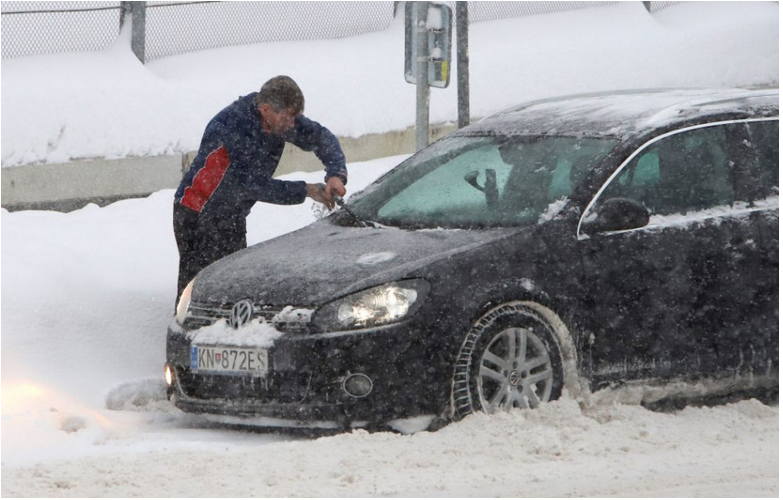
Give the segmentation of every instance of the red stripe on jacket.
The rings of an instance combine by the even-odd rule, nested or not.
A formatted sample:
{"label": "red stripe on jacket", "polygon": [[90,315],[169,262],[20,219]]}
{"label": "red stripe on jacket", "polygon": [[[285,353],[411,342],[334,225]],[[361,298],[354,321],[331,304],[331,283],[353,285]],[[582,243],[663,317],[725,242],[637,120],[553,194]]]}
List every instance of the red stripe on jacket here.
{"label": "red stripe on jacket", "polygon": [[202,168],[197,172],[192,181],[192,185],[186,188],[180,203],[184,206],[200,213],[203,207],[212,196],[222,180],[231,162],[227,149],[223,146],[210,153],[206,159]]}

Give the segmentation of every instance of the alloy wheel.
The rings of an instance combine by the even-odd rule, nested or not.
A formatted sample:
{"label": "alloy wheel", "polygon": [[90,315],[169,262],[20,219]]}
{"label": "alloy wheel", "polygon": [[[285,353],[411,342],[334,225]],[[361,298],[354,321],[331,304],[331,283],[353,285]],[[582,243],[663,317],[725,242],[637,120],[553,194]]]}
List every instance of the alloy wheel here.
{"label": "alloy wheel", "polygon": [[498,411],[508,411],[514,408],[534,408],[550,399],[552,389],[554,374],[549,354],[543,341],[531,329],[514,327],[503,330],[492,339],[481,357],[477,383],[480,401],[483,411],[487,413],[494,413]]}

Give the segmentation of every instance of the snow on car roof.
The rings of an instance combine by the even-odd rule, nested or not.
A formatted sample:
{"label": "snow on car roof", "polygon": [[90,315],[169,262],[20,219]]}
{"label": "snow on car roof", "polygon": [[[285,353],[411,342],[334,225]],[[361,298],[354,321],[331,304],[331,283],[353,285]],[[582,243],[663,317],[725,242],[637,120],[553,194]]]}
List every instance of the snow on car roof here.
{"label": "snow on car roof", "polygon": [[489,132],[527,135],[608,136],[624,138],[667,125],[703,116],[731,113],[737,113],[749,116],[778,116],[779,89],[728,89],[666,89],[634,90],[574,95],[523,103],[500,111],[463,131],[467,134]]}

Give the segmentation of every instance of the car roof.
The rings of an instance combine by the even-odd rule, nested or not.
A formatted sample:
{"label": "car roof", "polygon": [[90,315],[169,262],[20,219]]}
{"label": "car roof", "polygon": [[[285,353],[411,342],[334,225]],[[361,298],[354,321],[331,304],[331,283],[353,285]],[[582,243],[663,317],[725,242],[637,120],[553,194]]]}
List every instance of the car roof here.
{"label": "car roof", "polygon": [[692,122],[701,118],[720,116],[753,117],[778,116],[779,89],[758,89],[723,88],[719,89],[658,89],[630,90],[572,95],[527,102],[504,109],[459,132],[466,134],[553,135],[564,136],[585,136],[626,138],[681,122]]}

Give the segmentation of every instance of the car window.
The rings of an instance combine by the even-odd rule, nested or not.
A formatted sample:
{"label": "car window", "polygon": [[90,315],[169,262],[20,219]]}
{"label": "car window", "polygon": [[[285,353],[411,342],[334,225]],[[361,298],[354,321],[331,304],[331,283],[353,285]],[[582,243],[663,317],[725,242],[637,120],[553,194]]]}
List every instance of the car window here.
{"label": "car window", "polygon": [[602,195],[602,199],[615,198],[628,198],[643,203],[652,214],[664,215],[703,209],[715,206],[730,204],[734,201],[734,192],[726,143],[726,131],[724,126],[714,126],[676,134],[657,141],[635,156],[620,175],[613,180]]}
{"label": "car window", "polygon": [[476,137],[452,136],[437,142],[394,169],[351,203],[351,209],[361,217],[388,225],[410,227],[489,227],[526,224],[536,222],[553,202],[568,198],[573,190],[616,144],[617,140],[584,138],[529,136],[509,136]]}
{"label": "car window", "polygon": [[630,188],[639,189],[645,186],[656,185],[660,180],[659,157],[658,150],[651,150],[637,158],[634,162],[632,168],[626,168],[619,181]]}
{"label": "car window", "polygon": [[779,120],[748,123],[752,143],[757,154],[757,158],[760,169],[761,183],[762,187],[766,194],[774,193],[777,194],[779,185]]}
{"label": "car window", "polygon": [[500,192],[504,190],[510,172],[511,166],[502,161],[497,144],[488,144],[467,150],[462,154],[446,161],[442,166],[431,171],[412,183],[378,210],[378,217],[382,219],[400,218],[419,213],[472,212],[482,210],[486,205],[486,198],[484,193],[466,181],[465,176],[470,172],[475,170],[478,174],[476,181],[479,186],[486,186],[488,175],[492,176],[494,171],[494,182]]}

